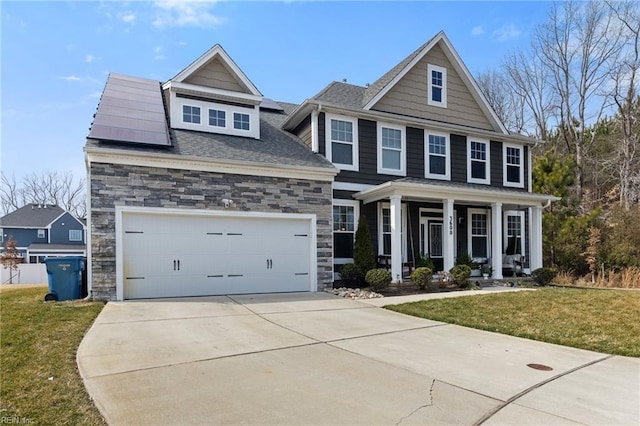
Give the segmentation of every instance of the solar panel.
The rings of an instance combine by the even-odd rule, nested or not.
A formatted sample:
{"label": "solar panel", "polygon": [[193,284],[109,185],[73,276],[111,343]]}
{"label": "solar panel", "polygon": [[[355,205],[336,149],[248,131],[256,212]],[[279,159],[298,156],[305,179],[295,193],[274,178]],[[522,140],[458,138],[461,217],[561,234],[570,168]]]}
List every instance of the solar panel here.
{"label": "solar panel", "polygon": [[267,98],[263,98],[263,99],[260,105],[260,108],[278,111],[284,111],[284,110],[281,106],[271,99]]}
{"label": "solar panel", "polygon": [[126,76],[112,73],[109,76],[103,93],[88,137],[99,140],[170,146],[171,142],[169,135],[160,85],[158,81]]}

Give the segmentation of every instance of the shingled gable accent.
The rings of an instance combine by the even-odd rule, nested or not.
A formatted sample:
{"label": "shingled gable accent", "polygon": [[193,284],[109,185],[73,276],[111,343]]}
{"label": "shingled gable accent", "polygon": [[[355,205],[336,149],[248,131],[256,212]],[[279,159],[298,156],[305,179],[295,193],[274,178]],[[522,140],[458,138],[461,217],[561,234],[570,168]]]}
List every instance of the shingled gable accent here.
{"label": "shingled gable accent", "polygon": [[377,103],[400,81],[405,77],[410,70],[415,66],[437,45],[439,45],[471,95],[478,105],[495,130],[504,134],[509,134],[504,125],[492,109],[458,54],[443,31],[442,31],[402,61],[370,86],[365,93],[363,101],[363,109],[368,110],[372,110]]}
{"label": "shingled gable accent", "polygon": [[[263,96],[257,88],[237,65],[220,45],[216,44],[210,49],[171,79],[170,82],[190,84],[235,92],[234,88],[240,88],[242,93],[259,97]],[[215,84],[216,76],[222,77],[223,84]],[[226,70],[228,76],[222,76]],[[210,85],[212,81],[215,85]],[[210,76],[214,76],[213,80]],[[225,84],[223,80],[227,80]]]}

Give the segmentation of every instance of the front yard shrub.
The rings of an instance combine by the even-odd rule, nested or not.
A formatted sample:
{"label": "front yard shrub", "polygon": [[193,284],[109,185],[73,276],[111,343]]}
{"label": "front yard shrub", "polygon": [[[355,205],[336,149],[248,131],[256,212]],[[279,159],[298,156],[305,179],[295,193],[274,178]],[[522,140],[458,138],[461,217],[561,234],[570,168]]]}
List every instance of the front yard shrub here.
{"label": "front yard shrub", "polygon": [[541,286],[545,286],[551,283],[555,276],[555,272],[550,268],[546,267],[542,267],[537,269],[533,271],[531,275],[535,282]]}
{"label": "front yard shrub", "polygon": [[455,264],[456,266],[461,265],[465,265],[472,269],[475,265],[472,258],[471,257],[468,253],[463,253],[457,256]]}
{"label": "front yard shrub", "polygon": [[392,275],[388,270],[384,269],[372,269],[366,273],[365,280],[372,290],[376,291],[381,290],[389,286],[392,280]]}
{"label": "front yard shrub", "polygon": [[354,250],[353,256],[355,265],[358,267],[362,274],[366,274],[370,270],[376,268],[376,258],[367,221],[365,215],[360,215],[358,225],[355,235]]}
{"label": "front yard shrub", "polygon": [[352,263],[350,263],[343,265],[342,269],[340,273],[342,280],[345,281],[356,284],[361,284],[365,275],[362,272],[359,267]]}
{"label": "front yard shrub", "polygon": [[423,267],[431,269],[432,271],[435,270],[435,266],[431,259],[427,256],[423,257],[418,257],[416,260],[416,266],[419,267]]}
{"label": "front yard shrub", "polygon": [[459,287],[463,288],[467,287],[468,283],[468,279],[471,274],[471,268],[464,264],[460,264],[453,267],[450,271],[453,278],[456,283]]}
{"label": "front yard shrub", "polygon": [[432,277],[433,273],[432,269],[425,267],[417,267],[411,274],[411,278],[412,282],[416,285],[418,289],[423,290],[431,287]]}

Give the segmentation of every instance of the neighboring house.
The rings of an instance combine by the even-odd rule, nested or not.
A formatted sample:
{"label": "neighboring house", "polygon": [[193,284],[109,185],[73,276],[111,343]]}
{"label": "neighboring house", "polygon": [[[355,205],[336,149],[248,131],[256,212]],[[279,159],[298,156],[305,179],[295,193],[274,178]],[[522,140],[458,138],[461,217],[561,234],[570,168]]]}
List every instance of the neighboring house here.
{"label": "neighboring house", "polygon": [[58,206],[50,204],[28,204],[0,218],[0,237],[2,245],[11,237],[16,241],[16,245],[25,263],[42,263],[45,257],[78,256],[86,256],[86,227],[83,222]]}
{"label": "neighboring house", "polygon": [[166,83],[114,74],[109,75],[85,148],[89,187],[90,266],[89,279],[91,294],[98,299],[112,299],[321,290],[332,286],[335,271],[352,260],[354,234],[360,214],[366,215],[377,253],[389,261],[394,281],[402,281],[403,263],[428,255],[440,270],[453,267],[457,254],[468,253],[493,265],[495,279],[501,277],[505,249],[524,255],[526,272],[542,266],[542,208],[556,198],[531,192],[531,147],[540,141],[509,134],[488,104],[446,36],[441,32],[371,85],[364,87],[334,82],[301,105],[274,102],[264,97],[218,44]]}

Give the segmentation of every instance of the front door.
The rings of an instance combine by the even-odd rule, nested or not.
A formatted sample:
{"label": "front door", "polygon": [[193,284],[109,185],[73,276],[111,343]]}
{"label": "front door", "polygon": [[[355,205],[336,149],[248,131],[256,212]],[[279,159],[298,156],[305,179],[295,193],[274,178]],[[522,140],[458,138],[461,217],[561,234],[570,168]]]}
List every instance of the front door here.
{"label": "front door", "polygon": [[421,254],[430,258],[434,265],[434,273],[438,271],[442,271],[444,267],[443,254],[443,221],[439,219],[434,219],[423,217],[421,220],[420,228],[421,234]]}

